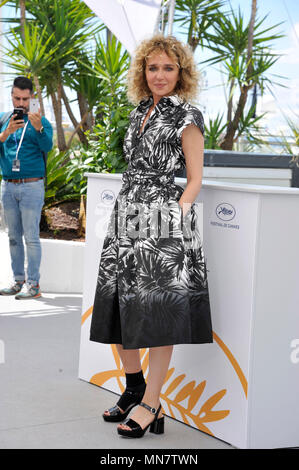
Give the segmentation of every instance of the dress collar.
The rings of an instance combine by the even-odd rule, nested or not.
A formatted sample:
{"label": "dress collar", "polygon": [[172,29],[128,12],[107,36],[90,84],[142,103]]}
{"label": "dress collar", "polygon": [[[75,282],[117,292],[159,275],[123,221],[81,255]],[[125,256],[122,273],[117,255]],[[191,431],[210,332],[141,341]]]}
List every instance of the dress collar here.
{"label": "dress collar", "polygon": [[[170,95],[168,96],[163,96],[159,101],[156,106],[159,111],[160,111],[166,106],[178,106],[182,104],[184,102],[182,98],[181,98],[177,95]],[[151,96],[149,97],[144,99],[139,103],[138,108],[139,111],[144,112],[153,104],[153,97]]]}
{"label": "dress collar", "polygon": [[164,102],[166,104],[170,104],[174,106],[178,106],[182,104],[184,100],[177,95],[168,95],[170,96],[165,96],[160,99],[158,105],[160,102],[163,106]]}
{"label": "dress collar", "polygon": [[153,104],[153,100],[152,96],[146,98],[142,100],[141,100],[137,108],[138,110],[139,111],[143,113],[144,112]]}

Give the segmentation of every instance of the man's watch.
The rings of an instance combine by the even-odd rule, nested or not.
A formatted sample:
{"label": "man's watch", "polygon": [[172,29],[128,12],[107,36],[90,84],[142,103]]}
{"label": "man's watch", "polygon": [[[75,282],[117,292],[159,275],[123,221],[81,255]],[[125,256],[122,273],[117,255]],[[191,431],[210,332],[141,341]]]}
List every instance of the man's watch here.
{"label": "man's watch", "polygon": [[39,131],[41,134],[44,132],[44,128],[43,125]]}

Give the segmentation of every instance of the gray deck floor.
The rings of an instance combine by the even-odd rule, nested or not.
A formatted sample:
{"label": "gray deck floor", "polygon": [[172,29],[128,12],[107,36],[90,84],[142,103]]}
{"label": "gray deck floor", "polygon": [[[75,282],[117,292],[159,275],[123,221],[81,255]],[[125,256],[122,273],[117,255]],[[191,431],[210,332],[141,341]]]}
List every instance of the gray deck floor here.
{"label": "gray deck floor", "polygon": [[80,322],[82,295],[43,294],[41,299],[17,301],[12,297],[0,297],[0,344],[4,349],[4,362],[0,363],[0,449],[184,449],[234,449],[228,444],[170,418],[166,417],[165,434],[160,436],[148,433],[141,439],[124,439],[116,433],[116,424],[105,423],[101,417],[102,411],[117,402],[117,397],[114,393],[78,379],[78,372],[80,335]]}

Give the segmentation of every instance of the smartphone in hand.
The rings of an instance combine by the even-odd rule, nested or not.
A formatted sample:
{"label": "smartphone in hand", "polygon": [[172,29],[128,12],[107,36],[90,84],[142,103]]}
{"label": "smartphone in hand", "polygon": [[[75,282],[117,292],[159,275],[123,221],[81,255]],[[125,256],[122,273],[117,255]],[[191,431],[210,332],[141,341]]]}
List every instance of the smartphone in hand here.
{"label": "smartphone in hand", "polygon": [[14,108],[14,110],[13,114],[16,115],[14,119],[15,121],[18,120],[23,120],[24,118],[24,112],[22,108]]}
{"label": "smartphone in hand", "polygon": [[37,113],[39,110],[40,106],[39,104],[39,100],[37,99],[31,98],[33,99],[30,99],[29,111],[32,113]]}

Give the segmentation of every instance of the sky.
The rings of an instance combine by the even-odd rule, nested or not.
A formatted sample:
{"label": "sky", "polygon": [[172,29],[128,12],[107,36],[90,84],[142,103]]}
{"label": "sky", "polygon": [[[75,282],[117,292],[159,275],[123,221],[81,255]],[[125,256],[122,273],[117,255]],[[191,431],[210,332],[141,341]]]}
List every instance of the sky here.
{"label": "sky", "polygon": [[[265,25],[271,26],[283,22],[276,30],[285,36],[275,42],[274,51],[283,55],[271,69],[269,73],[287,77],[283,79],[269,76],[287,86],[287,89],[274,84],[272,93],[266,92],[263,97],[258,96],[258,113],[269,111],[263,122],[264,127],[272,134],[278,134],[282,131],[287,134],[288,130],[284,115],[298,122],[299,118],[299,56],[298,52],[299,46],[299,0],[257,0],[259,18],[268,15]],[[199,65],[203,79],[203,86],[199,98],[198,104],[204,113],[206,122],[209,118],[215,118],[218,113],[226,115],[226,98],[225,77],[221,72],[220,66],[205,66]],[[249,22],[251,9],[251,0],[230,0],[231,7],[236,10],[240,7],[246,22]],[[0,95],[1,108],[10,106],[9,95],[4,88],[8,85],[2,80],[2,96]],[[209,56],[207,52],[202,52],[198,47],[195,56],[197,63]],[[179,39],[186,40],[181,30],[174,26],[173,32]],[[8,11],[7,7],[2,7],[2,16],[6,16]],[[9,11],[10,17],[13,12]]]}

